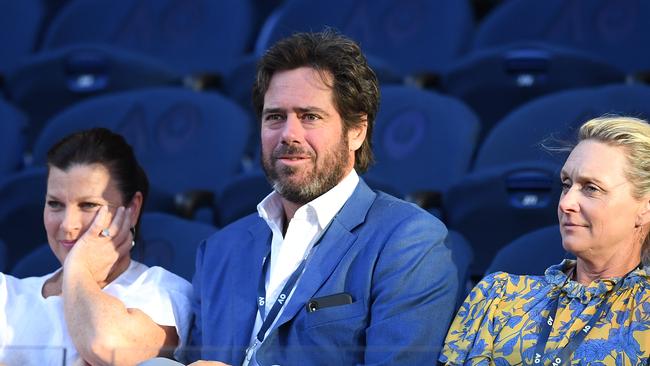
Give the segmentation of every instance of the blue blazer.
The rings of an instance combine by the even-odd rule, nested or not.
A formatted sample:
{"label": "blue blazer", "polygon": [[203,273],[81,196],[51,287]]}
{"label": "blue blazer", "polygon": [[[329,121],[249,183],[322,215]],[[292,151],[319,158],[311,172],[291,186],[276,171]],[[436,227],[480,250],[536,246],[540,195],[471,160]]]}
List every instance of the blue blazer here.
{"label": "blue blazer", "polygon": [[[448,231],[441,222],[416,206],[380,192],[375,193],[361,180],[350,198],[335,217],[314,252],[288,303],[255,355],[259,365],[408,365],[435,364],[453,314],[458,288],[456,269],[451,259],[451,253],[443,243]],[[257,314],[257,289],[261,274],[263,257],[270,251],[271,232],[265,221],[254,214],[229,225],[202,243],[197,253],[196,272],[193,280],[195,321],[192,327],[190,345],[202,346],[200,358],[220,361],[235,365],[243,362]],[[311,299],[344,292],[352,296],[353,303],[323,308],[312,312],[307,311],[306,304]]]}

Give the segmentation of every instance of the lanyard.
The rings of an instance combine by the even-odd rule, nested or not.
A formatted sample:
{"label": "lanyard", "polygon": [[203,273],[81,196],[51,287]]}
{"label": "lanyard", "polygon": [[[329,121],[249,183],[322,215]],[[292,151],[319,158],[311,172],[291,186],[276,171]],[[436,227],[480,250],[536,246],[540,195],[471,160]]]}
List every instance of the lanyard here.
{"label": "lanyard", "polygon": [[267,331],[272,324],[284,305],[290,293],[296,284],[297,281],[304,269],[307,259],[306,257],[302,260],[297,268],[291,275],[282,289],[275,303],[267,316],[265,316],[266,310],[265,306],[266,302],[266,293],[265,282],[266,274],[271,253],[270,250],[264,260],[261,277],[258,286],[258,299],[257,304],[260,315],[263,320],[263,323],[256,337],[259,342],[262,342]]}
{"label": "lanyard", "polygon": [[[562,365],[572,354],[583,341],[589,332],[601,317],[605,310],[610,308],[612,304],[607,304],[607,297],[605,297],[599,305],[596,311],[585,326],[573,337],[569,341],[565,347],[559,351],[557,355],[553,357],[551,365],[556,366]],[[561,291],[558,291],[558,295],[550,305],[548,311],[547,320],[541,323],[541,328],[536,345],[532,363],[528,363],[524,360],[523,365],[539,365],[543,364],[543,357],[544,353],[552,327],[557,317],[559,302]],[[613,294],[620,289],[625,279],[633,271],[640,267],[635,268],[618,281],[614,288],[608,293]]]}

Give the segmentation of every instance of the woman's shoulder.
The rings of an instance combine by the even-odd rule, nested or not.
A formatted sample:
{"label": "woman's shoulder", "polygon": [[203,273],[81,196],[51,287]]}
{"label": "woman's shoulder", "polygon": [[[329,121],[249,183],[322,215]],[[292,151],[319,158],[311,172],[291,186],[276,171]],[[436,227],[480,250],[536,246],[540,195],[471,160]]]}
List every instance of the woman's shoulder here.
{"label": "woman's shoulder", "polygon": [[530,275],[524,275],[512,274],[504,272],[495,272],[485,276],[475,287],[484,291],[485,291],[487,296],[491,296],[502,295],[508,293],[516,293],[521,294],[526,293],[547,285],[547,282],[544,276]]}
{"label": "woman's shoulder", "polygon": [[113,282],[107,286],[107,290],[116,289],[129,290],[129,292],[146,288],[158,288],[168,292],[179,292],[190,296],[192,289],[191,284],[183,278],[161,267],[157,266],[148,267],[147,265],[132,260],[126,271]]}

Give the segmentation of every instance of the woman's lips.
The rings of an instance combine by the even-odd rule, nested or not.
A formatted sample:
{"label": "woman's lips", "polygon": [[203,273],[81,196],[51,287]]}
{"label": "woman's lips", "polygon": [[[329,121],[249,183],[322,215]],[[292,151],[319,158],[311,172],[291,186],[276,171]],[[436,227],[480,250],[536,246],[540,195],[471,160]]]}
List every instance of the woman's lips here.
{"label": "woman's lips", "polygon": [[71,248],[76,242],[76,240],[62,240],[60,241],[61,245],[62,245],[67,248]]}

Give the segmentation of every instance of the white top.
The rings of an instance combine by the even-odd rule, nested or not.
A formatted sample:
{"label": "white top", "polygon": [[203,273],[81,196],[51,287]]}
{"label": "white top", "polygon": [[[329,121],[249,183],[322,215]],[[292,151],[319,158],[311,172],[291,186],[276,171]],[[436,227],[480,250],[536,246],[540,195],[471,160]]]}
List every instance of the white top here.
{"label": "white top", "polygon": [[[45,276],[20,279],[0,273],[0,364],[28,366],[62,365],[62,348],[66,350],[66,365],[73,365],[79,356],[70,337],[64,320],[63,301],[61,296],[42,297],[42,289],[45,281],[57,272]],[[103,291],[121,300],[127,308],[136,308],[142,311],[159,325],[176,327],[181,343],[187,339],[191,318],[191,300],[192,287],[188,281],[160,267],[150,267],[132,260],[126,271],[105,287]],[[50,346],[46,351],[36,351],[44,346]]]}
{"label": "white top", "polygon": [[[259,215],[265,220],[272,232],[271,254],[269,271],[266,275],[266,292],[265,313],[268,314],[291,274],[296,270],[302,260],[307,257],[312,247],[318,240],[334,217],[353,193],[360,179],[354,168],[346,177],[334,187],[312,201],[302,206],[296,211],[287,228],[285,237],[282,233],[283,222],[285,217],[280,195],[275,191],[268,195],[257,207]],[[263,321],[258,311],[251,338],[251,345],[255,342],[257,334],[262,325]],[[253,358],[249,364],[256,365]],[[287,303],[291,297],[293,291],[288,296]],[[279,319],[282,309],[275,320]]]}

